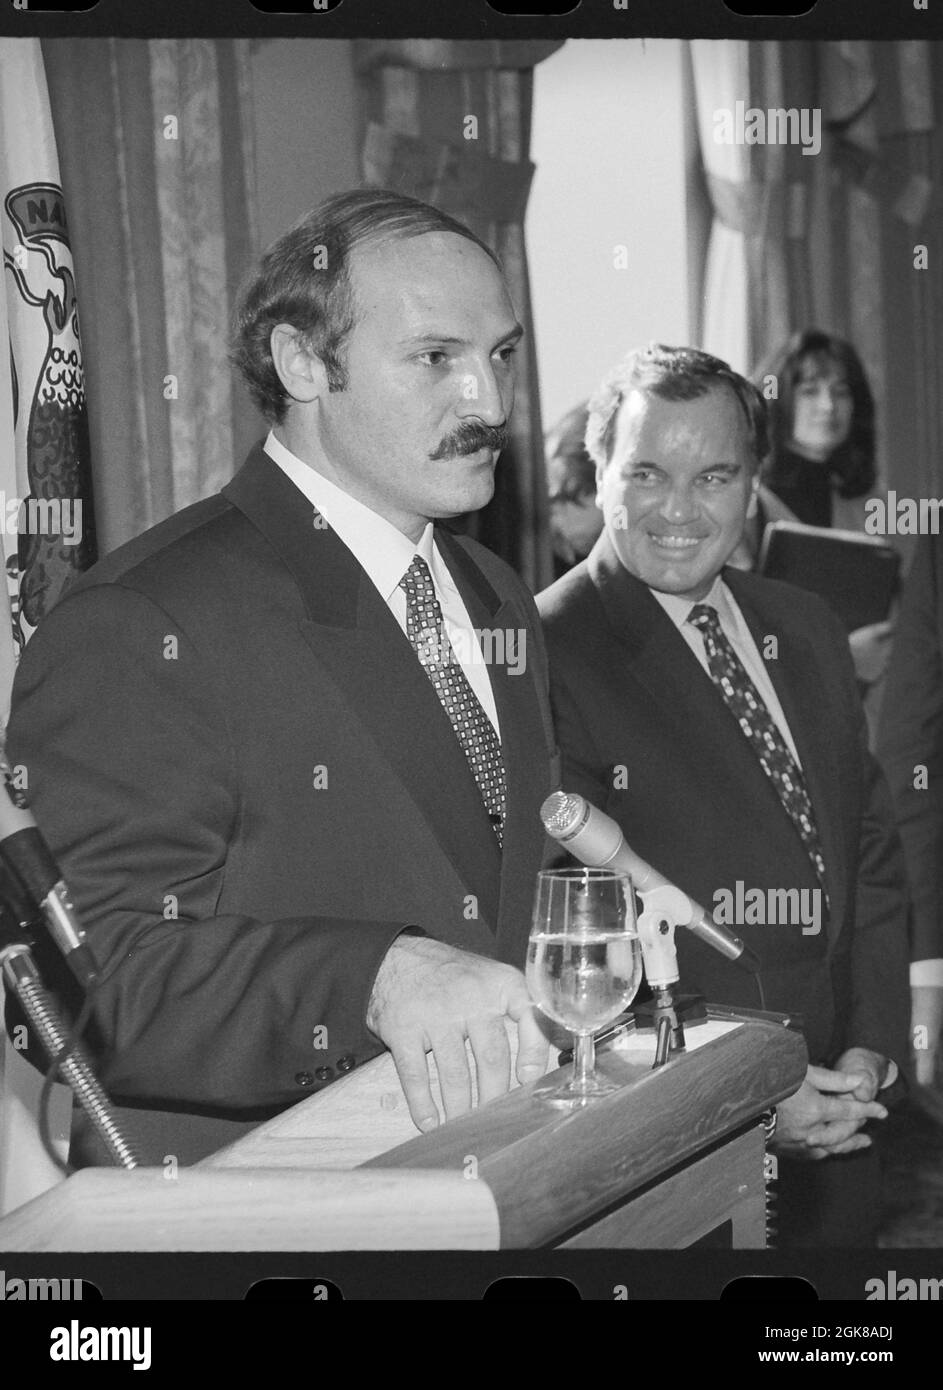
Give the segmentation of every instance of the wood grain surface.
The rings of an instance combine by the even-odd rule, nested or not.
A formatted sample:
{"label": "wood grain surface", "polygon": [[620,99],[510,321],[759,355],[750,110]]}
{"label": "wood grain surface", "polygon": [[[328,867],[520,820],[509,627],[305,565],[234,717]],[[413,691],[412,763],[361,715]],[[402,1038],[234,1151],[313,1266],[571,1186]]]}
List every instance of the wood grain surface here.
{"label": "wood grain surface", "polygon": [[625,1083],[616,1094],[575,1112],[555,1112],[537,1098],[532,1085],[457,1120],[430,1135],[411,1140],[364,1165],[442,1168],[466,1172],[473,1157],[477,1174],[492,1190],[501,1218],[501,1246],[522,1247],[556,1243],[590,1222],[591,1214],[602,1212],[744,1125],[797,1088],[805,1072],[807,1053],[802,1036],[777,1025],[752,1021],[727,1031],[654,1073],[620,1053],[604,1053],[600,1064],[607,1074]]}
{"label": "wood grain surface", "polygon": [[624,1050],[603,1052],[599,1066],[621,1086],[614,1095],[574,1111],[559,1111],[540,1092],[564,1074],[552,1074],[420,1136],[412,1123],[390,1057],[380,1057],[172,1180],[161,1170],[85,1169],[0,1221],[0,1250],[312,1250],[525,1248],[557,1244],[681,1246],[722,1221],[733,1221],[739,1244],[761,1244],[762,1152],[756,1116],[798,1088],[808,1059],[802,1037],[778,1024],[753,1020],[713,1021],[687,1029],[688,1051],[653,1073],[653,1037],[639,1033]]}
{"label": "wood grain surface", "polygon": [[293,1170],[215,1170],[182,1167],[171,1180],[163,1169],[86,1168],[0,1221],[0,1248],[4,1251],[147,1251],[497,1249],[500,1223],[487,1185],[469,1182],[457,1174],[403,1171],[311,1172]]}

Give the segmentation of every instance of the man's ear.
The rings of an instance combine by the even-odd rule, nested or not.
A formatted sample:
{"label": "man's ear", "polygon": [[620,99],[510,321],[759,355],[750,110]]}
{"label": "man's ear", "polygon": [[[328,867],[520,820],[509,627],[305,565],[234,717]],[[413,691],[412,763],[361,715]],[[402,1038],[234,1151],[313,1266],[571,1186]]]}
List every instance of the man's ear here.
{"label": "man's ear", "polygon": [[747,518],[752,519],[757,513],[759,484],[760,486],[759,472],[755,471],[752,477],[750,485],[751,493],[746,514]]}
{"label": "man's ear", "polygon": [[270,349],[275,369],[288,395],[296,402],[309,403],[327,393],[328,387],[326,370],[320,358],[307,347],[299,330],[288,324],[279,324],[272,331],[270,339]]}

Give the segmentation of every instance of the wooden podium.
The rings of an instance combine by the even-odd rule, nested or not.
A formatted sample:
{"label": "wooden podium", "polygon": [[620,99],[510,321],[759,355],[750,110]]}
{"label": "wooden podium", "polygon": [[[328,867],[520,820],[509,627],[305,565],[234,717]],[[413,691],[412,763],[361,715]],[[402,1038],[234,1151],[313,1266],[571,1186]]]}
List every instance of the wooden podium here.
{"label": "wooden podium", "polygon": [[0,1251],[334,1250],[479,1249],[561,1247],[681,1248],[700,1242],[738,1248],[765,1246],[764,1141],[760,1113],[798,1089],[808,1060],[803,1037],[776,1023],[727,1013],[687,1029],[688,1050],[655,1072],[650,1069],[655,1045],[651,1033],[630,1036],[624,1049],[600,1053],[599,1067],[621,1084],[618,1093],[572,1112],[551,1108],[528,1085],[422,1136],[413,1127],[390,1057],[378,1058],[191,1169],[85,1169],[0,1220]]}

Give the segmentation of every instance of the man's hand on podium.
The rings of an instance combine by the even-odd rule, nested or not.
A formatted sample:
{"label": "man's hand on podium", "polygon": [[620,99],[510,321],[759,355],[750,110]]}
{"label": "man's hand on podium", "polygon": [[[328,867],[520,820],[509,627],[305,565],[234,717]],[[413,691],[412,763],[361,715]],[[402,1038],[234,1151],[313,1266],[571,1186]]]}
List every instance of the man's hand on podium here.
{"label": "man's hand on podium", "polygon": [[843,1054],[835,1070],[810,1065],[798,1091],[777,1106],[778,1122],[773,1148],[794,1157],[817,1160],[870,1147],[871,1137],[858,1132],[869,1119],[886,1119],[887,1109],[874,1099],[887,1074],[888,1061],[869,1050],[854,1048]]}
{"label": "man's hand on podium", "polygon": [[430,938],[406,935],[398,937],[382,961],[376,977],[366,1016],[367,1025],[390,1049],[415,1125],[424,1132],[438,1127],[438,1111],[432,1095],[426,1053],[434,1054],[447,1119],[467,1112],[472,1106],[472,1080],[465,1039],[470,1043],[476,1066],[479,1105],[506,1093],[510,1086],[510,1054],[505,1019],[517,1023],[519,1038],[516,1074],[522,1085],[539,1078],[546,1071],[548,1044],[521,972],[506,964],[465,952]]}

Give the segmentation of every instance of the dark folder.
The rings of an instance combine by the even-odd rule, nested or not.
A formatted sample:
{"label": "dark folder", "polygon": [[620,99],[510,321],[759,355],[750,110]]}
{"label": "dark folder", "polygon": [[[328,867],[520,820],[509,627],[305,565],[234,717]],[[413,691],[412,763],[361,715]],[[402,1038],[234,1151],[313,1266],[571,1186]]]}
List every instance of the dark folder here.
{"label": "dark folder", "polygon": [[791,583],[816,593],[826,600],[843,621],[849,631],[887,618],[898,584],[900,558],[895,548],[884,539],[857,532],[815,527],[796,522],[778,521],[766,526],[759,556],[758,571],[766,577]]}

